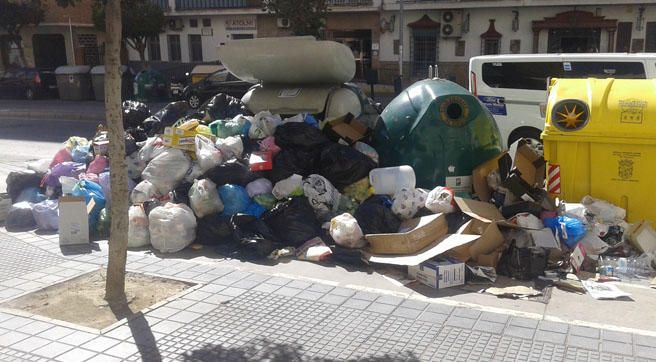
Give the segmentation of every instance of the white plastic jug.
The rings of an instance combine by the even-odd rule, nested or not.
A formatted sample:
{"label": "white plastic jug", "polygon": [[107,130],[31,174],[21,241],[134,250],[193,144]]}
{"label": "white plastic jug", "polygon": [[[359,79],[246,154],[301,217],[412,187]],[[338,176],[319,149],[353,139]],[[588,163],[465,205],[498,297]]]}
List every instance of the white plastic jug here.
{"label": "white plastic jug", "polygon": [[416,179],[414,171],[412,167],[407,165],[402,166],[382,168],[377,168],[370,171],[369,177],[370,183],[374,190],[374,194],[383,195],[391,195],[402,188],[415,189]]}

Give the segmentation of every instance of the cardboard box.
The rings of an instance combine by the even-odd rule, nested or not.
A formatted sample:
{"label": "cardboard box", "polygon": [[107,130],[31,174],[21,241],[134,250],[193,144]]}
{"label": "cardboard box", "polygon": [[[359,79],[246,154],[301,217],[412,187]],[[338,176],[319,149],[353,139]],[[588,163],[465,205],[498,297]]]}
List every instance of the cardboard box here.
{"label": "cardboard box", "polygon": [[489,202],[491,198],[493,190],[488,186],[487,178],[489,174],[499,168],[498,163],[499,159],[508,153],[505,152],[494,158],[489,160],[478,166],[472,171],[472,181],[474,193],[477,195],[480,200],[485,202]]}
{"label": "cardboard box", "polygon": [[427,246],[447,233],[448,227],[445,214],[435,214],[409,220],[403,222],[400,227],[398,233],[384,234],[369,234],[364,236],[369,243],[368,251],[377,254],[410,254],[423,249]]}
{"label": "cardboard box", "polygon": [[396,255],[376,254],[372,253],[368,250],[363,251],[363,256],[366,261],[372,263],[376,263],[411,266],[412,265],[418,265],[425,261],[447,252],[459,246],[467,244],[479,238],[479,236],[473,235],[450,234],[442,236],[418,252],[402,255]]}
{"label": "cardboard box", "polygon": [[408,267],[408,273],[410,277],[424,284],[436,289],[442,289],[465,284],[465,264],[457,260],[450,258],[438,258],[438,259],[426,261],[418,265]]}
{"label": "cardboard box", "polygon": [[510,145],[507,153],[499,159],[499,168],[502,180],[504,180],[514,173],[520,176],[528,185],[542,187],[545,179],[546,163],[543,157],[537,153],[528,144],[526,140],[521,139]]}
{"label": "cardboard box", "polygon": [[[195,138],[198,133],[194,130],[188,130],[180,128],[174,127],[165,127],[164,132],[162,138],[165,146],[193,152],[195,151]],[[203,133],[199,133],[208,138],[214,143],[217,137]]]}
{"label": "cardboard box", "polygon": [[95,206],[92,198],[90,204],[86,205],[84,197],[74,196],[62,196],[59,200],[59,244],[62,246],[68,245],[89,244],[89,234],[88,211]]}
{"label": "cardboard box", "polygon": [[349,113],[342,117],[329,121],[325,127],[324,130],[328,137],[337,142],[341,139],[345,141],[350,145],[366,137],[369,131],[368,127],[355,119],[352,114]]}
{"label": "cardboard box", "polygon": [[627,236],[628,239],[631,244],[642,253],[651,253],[656,251],[656,232],[646,220],[642,220],[635,225],[629,232]]}

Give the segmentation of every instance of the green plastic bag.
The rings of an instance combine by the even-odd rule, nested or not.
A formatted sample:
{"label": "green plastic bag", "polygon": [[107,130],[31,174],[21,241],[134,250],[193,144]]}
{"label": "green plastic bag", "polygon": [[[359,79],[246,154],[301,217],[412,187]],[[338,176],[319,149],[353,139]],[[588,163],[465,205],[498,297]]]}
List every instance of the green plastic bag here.
{"label": "green plastic bag", "polygon": [[254,201],[268,210],[272,209],[276,204],[278,201],[273,194],[269,193],[267,194],[260,194],[253,197]]}
{"label": "green plastic bag", "polygon": [[210,129],[214,135],[220,138],[225,138],[242,134],[247,131],[246,127],[250,125],[249,121],[245,116],[239,115],[229,120],[217,120],[209,124]]}
{"label": "green plastic bag", "polygon": [[100,212],[98,222],[96,225],[96,232],[98,237],[103,238],[109,238],[111,225],[111,217],[109,211],[104,207]]}

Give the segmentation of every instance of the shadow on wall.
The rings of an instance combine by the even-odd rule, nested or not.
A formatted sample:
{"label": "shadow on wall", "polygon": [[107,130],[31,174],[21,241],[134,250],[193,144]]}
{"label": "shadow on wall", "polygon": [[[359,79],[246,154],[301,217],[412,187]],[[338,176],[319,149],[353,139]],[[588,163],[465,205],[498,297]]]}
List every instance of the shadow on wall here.
{"label": "shadow on wall", "polygon": [[[339,359],[332,359],[315,357],[309,356],[307,352],[304,353],[302,346],[295,343],[291,344],[277,343],[264,338],[252,340],[240,347],[226,348],[219,345],[206,345],[198,349],[186,353],[182,356],[184,361],[194,362],[201,361],[259,361],[263,360],[283,362],[302,361],[333,362]],[[369,357],[358,357],[346,360],[348,361],[371,362],[408,361],[412,362],[420,360],[411,352],[407,351],[396,354],[384,354],[379,356]]]}

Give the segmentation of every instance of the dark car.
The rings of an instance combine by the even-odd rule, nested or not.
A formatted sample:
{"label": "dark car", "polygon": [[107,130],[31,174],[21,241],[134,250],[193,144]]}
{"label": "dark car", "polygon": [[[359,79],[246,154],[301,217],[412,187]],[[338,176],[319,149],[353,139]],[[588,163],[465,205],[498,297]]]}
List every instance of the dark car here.
{"label": "dark car", "polygon": [[33,99],[46,96],[52,96],[56,94],[57,88],[55,75],[53,71],[36,69],[37,68],[16,68],[7,70],[0,78],[0,96],[7,97]]}
{"label": "dark car", "polygon": [[219,93],[227,94],[234,97],[241,98],[249,89],[254,84],[243,81],[237,78],[227,70],[222,70],[209,75],[202,80],[194,84],[187,86],[183,91],[182,98],[186,100],[191,108],[197,108],[210,98]]}

